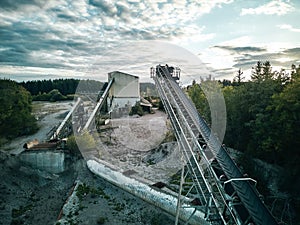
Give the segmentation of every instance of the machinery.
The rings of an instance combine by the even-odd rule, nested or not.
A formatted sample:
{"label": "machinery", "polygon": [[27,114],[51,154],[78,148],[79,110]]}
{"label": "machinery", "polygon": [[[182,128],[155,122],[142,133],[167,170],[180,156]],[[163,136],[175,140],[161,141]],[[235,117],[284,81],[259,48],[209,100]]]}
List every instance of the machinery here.
{"label": "machinery", "polygon": [[[231,224],[246,225],[250,224],[265,225],[278,224],[260,198],[260,196],[255,187],[256,181],[243,175],[220,141],[213,133],[205,121],[199,114],[192,102],[184,93],[177,83],[180,77],[180,69],[176,67],[157,65],[156,68],[150,68],[151,76],[154,80],[162,102],[169,117],[183,157],[184,165],[182,169],[180,186],[178,196],[178,203],[176,221],[176,225],[178,222],[179,207],[189,207],[194,208],[195,213],[197,209],[204,213],[204,219],[212,224]],[[183,191],[183,186],[188,186],[191,188],[187,191]],[[209,155],[213,155],[213,159],[209,160]]]}

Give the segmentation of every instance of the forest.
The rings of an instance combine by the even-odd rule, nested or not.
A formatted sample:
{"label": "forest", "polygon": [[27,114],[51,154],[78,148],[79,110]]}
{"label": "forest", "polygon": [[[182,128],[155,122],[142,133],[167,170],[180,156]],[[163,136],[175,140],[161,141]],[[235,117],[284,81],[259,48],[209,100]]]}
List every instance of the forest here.
{"label": "forest", "polygon": [[42,93],[48,93],[54,89],[56,89],[63,95],[74,94],[76,91],[76,89],[80,80],[74,79],[56,79],[54,80],[36,80],[24,82],[21,82],[20,85],[21,85],[30,92],[32,96],[38,95]]}
{"label": "forest", "polygon": [[37,80],[18,83],[8,79],[0,79],[0,100],[1,104],[0,113],[0,146],[13,138],[34,133],[38,130],[38,126],[34,117],[31,113],[32,111],[32,106],[31,104],[33,100],[44,101],[50,101],[73,100],[75,92],[99,92],[104,84],[100,81],[88,80],[65,79],[47,80]]}
{"label": "forest", "polygon": [[103,85],[103,82],[92,80],[67,79],[56,79],[54,80],[36,80],[24,82],[21,82],[20,85],[30,92],[33,97],[33,101],[52,101],[69,100],[73,100],[75,92],[85,92],[96,93],[100,91]]}
{"label": "forest", "polygon": [[26,89],[15,82],[10,80],[5,80],[0,79],[0,100],[1,104],[0,111],[0,145],[7,140],[23,135],[31,134],[39,130],[34,117],[31,113],[32,110],[31,103],[32,100],[31,95]]}
{"label": "forest", "polygon": [[[279,71],[273,71],[270,62],[259,62],[252,69],[251,79],[248,81],[244,81],[243,72],[239,70],[233,82],[226,80],[218,82],[225,99],[227,115],[227,124],[224,142],[226,145],[244,153],[244,162],[249,165],[253,158],[257,158],[269,163],[283,168],[284,174],[277,174],[282,177],[280,187],[281,191],[288,194],[292,199],[298,199],[300,187],[300,166],[299,162],[300,158],[300,141],[299,137],[300,129],[300,66],[292,65],[290,74],[283,70]],[[208,80],[197,83],[195,80],[187,89],[188,94],[194,103],[197,109],[209,124],[211,119],[209,105],[202,88],[205,83],[214,82]],[[294,202],[299,211],[299,200]]]}

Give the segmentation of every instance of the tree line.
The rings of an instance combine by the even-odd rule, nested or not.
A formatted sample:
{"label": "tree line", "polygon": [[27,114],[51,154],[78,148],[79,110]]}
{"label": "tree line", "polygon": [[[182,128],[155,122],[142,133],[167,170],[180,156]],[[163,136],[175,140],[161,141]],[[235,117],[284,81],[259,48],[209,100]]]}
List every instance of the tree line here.
{"label": "tree line", "polygon": [[[224,143],[229,146],[243,152],[253,158],[258,158],[270,163],[283,167],[285,171],[282,181],[281,187],[293,196],[297,196],[300,186],[300,166],[299,162],[300,158],[300,138],[298,137],[300,132],[300,66],[292,65],[290,74],[284,70],[278,71],[273,71],[270,62],[259,62],[252,69],[251,79],[244,82],[242,70],[239,70],[236,77],[233,82],[227,80],[219,81],[219,85],[223,93],[225,99],[227,115],[227,125]],[[202,88],[205,84],[213,81],[203,81],[200,83],[193,81],[192,85],[187,88],[188,94],[194,103],[200,113],[210,124],[211,117],[208,102]]]}
{"label": "tree line", "polygon": [[20,82],[20,85],[24,87],[26,89],[34,96],[50,93],[53,90],[58,90],[61,94],[65,96],[74,94],[77,92],[98,92],[102,89],[103,83],[99,81],[93,80],[83,80],[75,79],[71,78],[73,79],[65,79],[43,80],[36,80],[24,82]]}
{"label": "tree line", "polygon": [[78,87],[79,80],[75,79],[57,79],[53,80],[36,80],[24,82],[21,82],[20,85],[21,85],[31,93],[31,95],[38,95],[44,93],[48,93],[54,89],[56,89],[63,95],[74,94],[76,91],[77,85]]}

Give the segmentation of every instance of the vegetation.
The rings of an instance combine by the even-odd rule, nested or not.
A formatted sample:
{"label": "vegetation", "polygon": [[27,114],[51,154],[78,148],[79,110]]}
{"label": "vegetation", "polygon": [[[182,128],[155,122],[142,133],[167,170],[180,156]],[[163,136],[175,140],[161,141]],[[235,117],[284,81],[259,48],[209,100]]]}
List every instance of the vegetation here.
{"label": "vegetation", "polygon": [[63,95],[67,96],[65,95],[75,94],[77,90],[77,92],[99,92],[101,89],[103,84],[101,82],[92,80],[67,79],[57,79],[53,80],[37,80],[33,81],[21,82],[20,85],[21,85],[30,92],[33,96],[40,95],[44,93],[48,93],[53,90],[56,89]]}
{"label": "vegetation", "polygon": [[77,145],[75,136],[73,135],[72,135],[68,137],[67,141],[66,145],[67,143],[67,147],[70,151],[74,151],[74,152],[79,150]]}
{"label": "vegetation", "polygon": [[[238,71],[236,79],[232,82],[228,81],[219,82],[223,92],[226,104],[227,116],[227,127],[224,141],[226,145],[234,148],[245,153],[248,158],[258,158],[270,163],[281,166],[285,170],[285,174],[282,178],[283,181],[281,187],[282,191],[289,193],[291,197],[298,197],[300,186],[300,164],[298,163],[300,159],[300,140],[298,137],[300,130],[300,66],[292,65],[292,72],[289,74],[283,70],[279,71],[273,71],[270,62],[259,62],[253,67],[250,81],[243,81],[242,70]],[[206,120],[210,123],[210,113],[209,106],[202,89],[203,83],[198,84],[194,81],[193,83],[187,90],[196,107]],[[243,161],[250,162],[248,159]]]}
{"label": "vegetation", "polygon": [[71,152],[72,154],[76,156],[80,156],[80,152],[79,149],[91,149],[96,148],[96,143],[94,138],[90,133],[86,132],[81,135],[74,136],[74,135],[69,136],[67,142],[67,147]]}
{"label": "vegetation", "polygon": [[55,80],[39,80],[23,82],[19,84],[29,91],[33,97],[32,100],[35,101],[50,101],[52,102],[66,100],[71,100],[74,98],[74,94],[79,93],[98,93],[101,89],[103,87],[103,83],[99,81],[91,80],[66,79],[57,79]]}
{"label": "vegetation", "polygon": [[140,89],[141,95],[145,97],[146,96],[158,96],[158,95],[155,84],[154,83],[150,83],[144,82],[146,83],[140,83]]}
{"label": "vegetation", "polygon": [[90,186],[89,186],[84,183],[79,185],[78,186],[76,193],[77,198],[78,197],[80,201],[82,201],[83,197],[87,195],[87,193],[88,195],[91,189]]}
{"label": "vegetation", "polygon": [[74,135],[70,135],[67,140],[66,147],[67,145],[67,148],[70,152],[70,154],[76,157],[81,158],[82,156],[79,149],[76,141],[76,137]]}
{"label": "vegetation", "polygon": [[23,135],[31,134],[37,131],[38,128],[34,117],[31,113],[32,109],[31,104],[31,96],[29,92],[24,88],[13,81],[9,80],[4,80],[0,79],[0,100],[1,104],[0,111],[0,131],[1,143],[5,139],[11,139]]}
{"label": "vegetation", "polygon": [[33,206],[34,205],[28,204],[30,205],[22,206],[22,205],[18,208],[20,209],[13,208],[11,213],[12,219],[11,223],[9,224],[12,225],[19,225],[24,224],[24,218],[26,218],[26,212],[31,210]]}
{"label": "vegetation", "polygon": [[166,143],[176,141],[176,137],[174,133],[170,128],[166,133],[165,136],[164,141],[163,139],[162,143]]}
{"label": "vegetation", "polygon": [[[38,80],[23,82],[20,83],[20,85],[30,92],[33,97],[32,100],[35,101],[54,101],[69,100],[73,100],[74,94],[79,93],[99,93],[103,87],[105,83],[99,81],[91,80],[67,79],[56,79],[54,80]],[[142,96],[157,96],[155,85],[152,83],[140,83],[140,91]]]}
{"label": "vegetation", "polygon": [[23,206],[18,207],[20,208],[18,209],[13,208],[12,211],[12,217],[15,218],[19,217],[28,211],[32,209],[33,206],[30,204],[23,207]]}
{"label": "vegetation", "polygon": [[39,94],[35,96],[33,96],[33,101],[48,101],[52,102],[66,100],[72,100],[73,98],[73,96],[72,95],[66,96],[62,95],[57,89],[54,89],[48,93]]}
{"label": "vegetation", "polygon": [[[190,97],[199,113],[203,116],[205,120],[210,122],[210,109],[205,94],[200,85],[195,82],[197,81],[193,81],[192,85],[188,87],[188,93],[189,97]],[[207,82],[209,82],[208,80]]]}

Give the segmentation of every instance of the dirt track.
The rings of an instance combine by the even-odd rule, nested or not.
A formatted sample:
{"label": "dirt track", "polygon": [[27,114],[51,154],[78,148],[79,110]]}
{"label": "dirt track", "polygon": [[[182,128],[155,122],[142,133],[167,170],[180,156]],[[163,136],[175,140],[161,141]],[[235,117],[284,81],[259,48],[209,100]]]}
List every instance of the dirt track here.
{"label": "dirt track", "polygon": [[46,102],[33,102],[33,114],[38,120],[39,131],[33,135],[25,136],[17,138],[10,143],[6,145],[1,147],[1,150],[9,151],[12,154],[18,154],[23,151],[23,144],[29,141],[36,139],[40,142],[47,140],[47,135],[53,127],[58,125],[62,120],[64,116],[72,107],[74,101],[65,101],[63,102],[56,102],[52,103]]}

